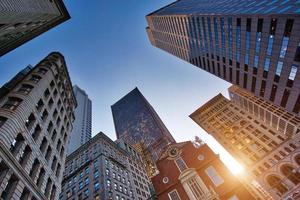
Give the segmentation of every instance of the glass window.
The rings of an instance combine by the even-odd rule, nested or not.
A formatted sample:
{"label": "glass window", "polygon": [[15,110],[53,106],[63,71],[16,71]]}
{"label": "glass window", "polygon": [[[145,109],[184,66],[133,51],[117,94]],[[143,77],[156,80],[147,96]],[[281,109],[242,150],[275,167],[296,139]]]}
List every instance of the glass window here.
{"label": "glass window", "polygon": [[296,76],[298,68],[298,65],[292,65],[291,70],[289,76],[289,80],[294,80]]}
{"label": "glass window", "polygon": [[95,171],[94,172],[94,178],[95,178],[99,177],[99,171],[97,170]]}
{"label": "glass window", "polygon": [[80,182],[79,183],[79,189],[82,189],[83,187],[84,186],[82,181]]}
{"label": "glass window", "polygon": [[289,37],[283,37],[281,48],[280,53],[280,57],[279,55],[280,58],[284,58],[286,53],[289,40]]}
{"label": "glass window", "polygon": [[94,190],[96,191],[100,189],[100,185],[99,182],[95,182],[94,185]]}
{"label": "glass window", "polygon": [[88,185],[89,183],[89,178],[87,178],[89,177],[85,178],[85,184]]}
{"label": "glass window", "polygon": [[218,186],[222,184],[223,182],[224,184],[224,180],[222,178],[217,172],[213,166],[208,167],[205,171],[206,173],[214,184],[216,186]]}
{"label": "glass window", "polygon": [[180,171],[181,172],[185,170],[186,168],[187,170],[187,166],[183,159],[180,157],[175,160],[177,166]]}
{"label": "glass window", "polygon": [[169,193],[168,194],[170,200],[180,200],[180,197],[177,191],[178,190],[174,190]]}
{"label": "glass window", "polygon": [[269,71],[270,62],[270,58],[266,58],[265,60],[264,71],[268,71],[267,72]]}
{"label": "glass window", "polygon": [[269,36],[267,51],[267,55],[270,56],[272,53],[272,49],[274,40],[274,36],[272,35]]}
{"label": "glass window", "polygon": [[282,69],[283,65],[283,62],[282,61],[278,61],[276,69],[276,75],[280,76],[281,74]]}
{"label": "glass window", "polygon": [[14,97],[9,97],[7,101],[2,107],[3,108],[11,110],[14,110],[21,104],[22,100],[22,99]]}
{"label": "glass window", "polygon": [[19,92],[25,94],[29,94],[30,92],[34,87],[30,85],[26,84],[22,84],[22,85],[18,91]]}
{"label": "glass window", "polygon": [[239,200],[239,199],[236,195],[234,195],[232,196],[227,200]]}

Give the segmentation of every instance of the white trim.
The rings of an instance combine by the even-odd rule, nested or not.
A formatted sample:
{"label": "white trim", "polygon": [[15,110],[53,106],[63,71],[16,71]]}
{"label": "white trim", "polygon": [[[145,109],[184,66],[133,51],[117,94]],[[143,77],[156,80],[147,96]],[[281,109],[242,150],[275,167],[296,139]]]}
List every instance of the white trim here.
{"label": "white trim", "polygon": [[[181,200],[180,196],[179,195],[179,194],[175,188],[173,191],[172,189],[172,191],[168,193],[168,196],[170,200]],[[179,199],[174,199],[171,197],[171,193],[174,193],[175,192],[177,197],[175,197]]]}

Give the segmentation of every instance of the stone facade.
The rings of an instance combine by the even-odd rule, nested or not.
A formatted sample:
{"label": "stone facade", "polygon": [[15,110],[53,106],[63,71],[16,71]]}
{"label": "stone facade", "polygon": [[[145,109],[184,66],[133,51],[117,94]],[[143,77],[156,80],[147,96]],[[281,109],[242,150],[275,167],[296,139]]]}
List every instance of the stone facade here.
{"label": "stone facade", "polygon": [[7,83],[0,90],[0,194],[0,198],[5,200],[30,199],[36,200],[57,199],[61,189],[61,184],[66,154],[66,146],[74,119],[74,110],[77,104],[73,92],[71,83],[64,58],[60,53],[54,52],[41,61],[34,67],[28,67],[23,70]]}
{"label": "stone facade", "polygon": [[300,170],[299,155],[300,145],[299,141],[300,119],[296,114],[290,113],[279,107],[277,107],[245,90],[233,85],[229,90],[231,100],[227,99],[220,94],[209,101],[192,114],[191,118],[198,124],[208,133],[212,135],[217,141],[223,145],[225,149],[231,153],[239,162],[245,166],[247,172],[275,199],[283,199],[295,195],[299,189],[300,177],[299,168]]}
{"label": "stone facade", "polygon": [[91,139],[76,150],[67,157],[66,165],[62,187],[62,192],[59,199],[97,199],[95,200],[105,199],[126,200],[130,199],[139,200],[145,200],[150,196],[149,185],[149,180],[140,156],[133,148],[121,140],[114,142],[103,133],[101,131]]}
{"label": "stone facade", "polygon": [[300,63],[300,4],[292,1],[281,0],[269,2],[270,1],[251,0],[242,2],[238,0],[226,1],[214,0],[210,1],[184,0],[179,0],[152,13],[146,16],[148,24],[147,31],[151,44],[233,84],[245,89],[259,97],[276,105],[284,108],[288,111],[300,115],[300,71],[299,67]]}
{"label": "stone facade", "polygon": [[0,3],[0,56],[5,54],[21,45],[39,35],[45,32],[70,18],[62,0],[24,0],[20,1],[16,0],[1,0]]}
{"label": "stone facade", "polygon": [[157,114],[153,108],[138,89],[136,88],[129,93],[113,105],[112,106],[112,111],[117,137],[117,138],[121,138],[133,146],[139,151],[143,158],[145,162],[148,175],[151,176],[156,173],[155,162],[157,160],[163,149],[166,146],[170,143],[176,142]]}
{"label": "stone facade", "polygon": [[244,199],[251,200],[256,198],[242,185],[237,178],[232,175],[230,171],[226,168],[217,155],[213,153],[211,149],[207,145],[202,143],[182,142],[183,143],[173,144],[168,146],[165,152],[156,163],[158,168],[159,172],[156,176],[152,177],[152,182],[155,188],[158,199],[163,200],[188,200],[186,199],[194,200],[198,199],[205,200],[212,200],[225,199],[229,200]]}
{"label": "stone facade", "polygon": [[90,139],[91,139],[92,125],[92,103],[85,91],[80,88],[76,85],[73,88],[74,94],[76,98],[78,104],[76,109],[75,110],[75,120],[73,124],[73,129],[71,134],[72,136],[69,141],[67,152],[67,155],[71,153],[79,147]]}

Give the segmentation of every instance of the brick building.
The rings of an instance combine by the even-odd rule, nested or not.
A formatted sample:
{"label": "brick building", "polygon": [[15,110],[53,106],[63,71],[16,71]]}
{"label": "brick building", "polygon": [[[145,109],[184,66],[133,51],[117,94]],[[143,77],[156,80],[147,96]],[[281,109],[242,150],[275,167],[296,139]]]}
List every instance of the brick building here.
{"label": "brick building", "polygon": [[300,5],[298,1],[291,0],[291,1],[284,0],[272,1],[250,0],[246,1],[234,0],[179,0],[146,16],[148,24],[147,31],[151,44],[233,84],[245,89],[267,101],[272,102],[274,105],[283,107],[288,111],[300,115],[300,75],[299,71],[300,59]]}
{"label": "brick building", "polygon": [[152,182],[155,188],[157,196],[159,200],[184,200],[189,199],[194,200],[198,199],[205,200],[211,200],[224,199],[229,200],[246,199],[248,200],[255,199],[243,185],[229,171],[220,160],[218,155],[217,155],[205,144],[199,142],[197,143],[188,141],[169,145],[156,164],[159,172],[156,176],[152,177]]}
{"label": "brick building", "polygon": [[47,31],[65,21],[71,18],[70,17],[66,9],[62,0],[24,0],[20,1],[16,0],[1,0],[0,3],[0,56],[5,54],[37,36]]}
{"label": "brick building", "polygon": [[64,167],[66,152],[66,146],[74,119],[74,110],[77,104],[72,89],[72,85],[64,58],[60,53],[55,52],[50,54],[34,67],[28,67],[23,70],[7,83],[0,90],[0,199],[8,200],[15,199],[21,199],[44,200],[48,199],[57,200],[61,189],[62,174]]}

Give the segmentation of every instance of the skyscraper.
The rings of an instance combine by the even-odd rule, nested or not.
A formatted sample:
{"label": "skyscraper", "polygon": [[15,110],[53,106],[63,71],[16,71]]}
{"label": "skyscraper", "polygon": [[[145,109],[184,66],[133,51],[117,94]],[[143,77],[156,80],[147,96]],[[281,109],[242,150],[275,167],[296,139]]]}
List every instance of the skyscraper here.
{"label": "skyscraper", "polygon": [[60,200],[75,199],[116,200],[134,199],[145,200],[149,198],[149,181],[143,164],[140,156],[135,149],[123,141],[119,140],[115,142],[108,138],[104,133],[100,132],[84,144],[77,149],[67,157],[66,166],[64,174],[64,179],[62,185],[62,192],[60,195]]}
{"label": "skyscraper", "polygon": [[220,94],[211,99],[192,114],[191,118],[198,124],[208,133],[212,135],[215,139],[241,163],[245,166],[246,170],[265,190],[271,194],[274,199],[284,199],[290,196],[296,195],[300,185],[300,174],[298,171],[300,168],[300,135],[300,118],[295,114],[290,113],[279,107],[277,107],[245,90],[236,86],[229,88],[231,100],[229,100]]}
{"label": "skyscraper", "polygon": [[91,138],[92,110],[92,103],[85,91],[81,89],[76,85],[73,88],[74,92],[77,102],[77,107],[75,110],[75,120],[73,125],[73,129],[71,134],[72,136],[69,141],[67,153],[70,154],[80,146],[86,142]]}
{"label": "skyscraper", "polygon": [[147,170],[149,177],[155,173],[155,162],[158,158],[164,148],[170,143],[176,142],[172,136],[163,123],[155,111],[139,90],[136,88],[129,93],[117,102],[111,107],[117,136],[117,138],[121,138],[128,143],[134,146],[141,154],[143,158],[147,165]]}
{"label": "skyscraper", "polygon": [[65,150],[74,119],[74,110],[76,106],[76,100],[73,93],[72,85],[64,58],[60,53],[53,52],[41,61],[34,67],[28,67],[23,70],[7,83],[0,90],[0,195],[0,199],[11,200],[9,199],[57,200],[61,189],[62,174],[64,167],[66,152]]}
{"label": "skyscraper", "polygon": [[300,74],[299,70],[300,60],[300,4],[295,1],[288,1],[284,0],[272,1],[251,0],[247,1],[233,0],[229,1],[217,0],[208,1],[204,0],[179,0],[146,16],[148,23],[147,31],[151,44],[178,57],[227,81],[241,87],[266,100],[284,108],[299,115],[300,107]]}
{"label": "skyscraper", "polygon": [[159,199],[165,199],[176,200],[180,199],[189,200],[214,200],[225,199],[232,200],[243,199],[252,200],[257,199],[243,185],[224,165],[216,154],[205,144],[187,141],[169,145],[157,162],[157,166],[160,173],[151,178]]}
{"label": "skyscraper", "polygon": [[5,54],[21,45],[39,35],[45,32],[70,18],[62,0],[24,0],[20,1],[16,0],[1,0],[0,3],[0,56]]}

